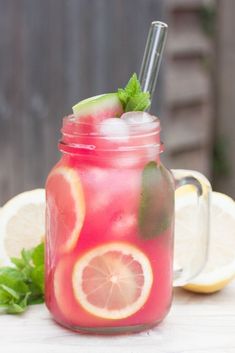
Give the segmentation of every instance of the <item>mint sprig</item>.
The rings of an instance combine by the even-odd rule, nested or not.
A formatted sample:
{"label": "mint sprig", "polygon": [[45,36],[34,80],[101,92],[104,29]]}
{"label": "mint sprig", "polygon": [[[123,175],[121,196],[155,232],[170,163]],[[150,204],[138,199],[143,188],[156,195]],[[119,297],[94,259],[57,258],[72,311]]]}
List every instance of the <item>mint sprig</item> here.
{"label": "mint sprig", "polygon": [[118,96],[122,104],[123,108],[125,112],[132,111],[143,111],[147,109],[150,105],[151,104],[150,100],[150,96],[149,92],[143,92],[141,88],[141,86],[136,74],[134,73],[132,76],[124,89],[118,89]]}
{"label": "mint sprig", "polygon": [[162,234],[169,228],[172,223],[173,217],[173,210],[174,206],[173,202],[174,196],[174,185],[169,173],[162,165],[155,162],[155,161],[151,161],[146,164],[142,173],[142,181],[140,202],[138,214],[138,221],[140,236],[144,239],[151,239]]}
{"label": "mint sprig", "polygon": [[20,258],[11,258],[12,266],[0,267],[0,312],[11,314],[19,314],[25,311],[28,306],[31,305],[44,302],[44,243],[42,243],[30,250],[22,250]]}

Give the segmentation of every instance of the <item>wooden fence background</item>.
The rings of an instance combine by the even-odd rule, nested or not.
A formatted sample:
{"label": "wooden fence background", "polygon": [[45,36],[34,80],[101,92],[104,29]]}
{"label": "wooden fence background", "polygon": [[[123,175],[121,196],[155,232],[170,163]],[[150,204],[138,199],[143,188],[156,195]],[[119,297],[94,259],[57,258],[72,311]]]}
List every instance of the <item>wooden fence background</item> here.
{"label": "wooden fence background", "polygon": [[71,106],[80,99],[123,86],[132,72],[138,72],[150,22],[155,19],[168,21],[170,28],[168,43],[152,110],[162,117],[163,135],[166,146],[165,160],[169,167],[187,168],[196,169],[211,177],[212,171],[211,158],[212,154],[213,128],[211,72],[205,67],[212,54],[213,39],[208,37],[203,30],[201,19],[201,11],[205,1],[200,0],[0,0],[0,204],[15,194],[25,190],[37,187],[43,187],[47,173],[59,157],[57,150],[57,143],[62,116],[71,111]]}
{"label": "wooden fence background", "polygon": [[212,82],[211,71],[206,64],[211,61],[213,54],[213,38],[209,37],[205,30],[202,17],[203,11],[207,11],[214,4],[209,4],[205,8],[205,0],[167,0],[166,7],[167,20],[170,25],[167,50],[167,59],[164,80],[164,108],[163,131],[165,132],[164,139],[167,144],[167,164],[174,168],[196,169],[212,179],[212,148],[213,130],[212,128],[214,117],[212,113]]}
{"label": "wooden fence background", "polygon": [[[118,86],[123,86],[133,70],[138,72],[148,30],[149,23],[155,19],[162,19],[162,1],[150,0],[97,0],[0,0],[0,154],[1,158],[0,181],[0,202],[21,191],[36,187],[43,186],[47,173],[58,158],[57,147],[62,116],[71,111],[71,106],[79,100],[103,92],[116,90]],[[155,99],[160,101],[159,94]]]}

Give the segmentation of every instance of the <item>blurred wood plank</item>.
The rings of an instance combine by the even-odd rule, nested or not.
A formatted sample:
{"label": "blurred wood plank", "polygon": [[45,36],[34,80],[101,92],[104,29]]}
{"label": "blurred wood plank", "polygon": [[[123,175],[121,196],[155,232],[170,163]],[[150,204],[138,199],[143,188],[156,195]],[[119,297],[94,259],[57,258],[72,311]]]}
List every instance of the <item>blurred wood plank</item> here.
{"label": "blurred wood plank", "polygon": [[217,143],[222,137],[225,140],[226,148],[224,156],[221,158],[225,158],[229,166],[229,175],[216,175],[215,183],[215,187],[217,190],[228,194],[235,198],[235,137],[235,122],[234,118],[235,112],[235,62],[235,34],[234,36],[235,26],[234,16],[235,10],[235,2],[231,0],[226,0],[222,3],[218,1],[218,31],[217,54],[217,64],[216,71],[218,72],[217,87],[217,95],[218,99],[217,104],[217,124],[216,139]]}
{"label": "blurred wood plank", "polygon": [[165,141],[167,150],[173,153],[181,152],[197,148],[207,147],[211,142],[211,108],[209,104],[201,104],[191,105],[176,108],[172,112],[173,117],[171,120],[171,129],[167,129],[164,135],[164,141]]}
{"label": "blurred wood plank", "polygon": [[[9,1],[3,1],[2,8],[0,15],[1,33],[5,35],[0,36],[1,47],[0,70],[0,90],[1,112],[0,116],[1,128],[1,153],[0,192],[1,198],[14,194],[17,189],[22,183],[22,165],[20,161],[22,157],[21,139],[22,129],[21,113],[22,109],[22,99],[23,101],[22,91],[17,88],[21,80],[22,74],[18,67],[22,65],[21,44],[21,17],[20,4],[18,3],[14,6],[13,2]],[[9,173],[10,170],[15,172]]]}
{"label": "blurred wood plank", "polygon": [[172,153],[168,158],[167,163],[168,167],[172,168],[173,169],[179,168],[180,169],[186,169],[199,171],[203,174],[207,176],[209,178],[211,177],[210,158],[210,152],[209,148],[205,145],[199,149],[198,145],[197,147],[192,149],[193,150],[186,149],[178,153]]}
{"label": "blurred wood plank", "polygon": [[22,6],[22,26],[23,30],[22,37],[23,63],[21,68],[23,76],[22,77],[23,84],[19,83],[18,89],[22,89],[24,96],[22,117],[23,130],[22,147],[24,156],[21,160],[23,171],[23,184],[22,189],[30,189],[36,186],[43,187],[45,178],[45,173],[48,169],[47,162],[55,154],[48,147],[48,131],[51,118],[49,112],[50,108],[50,104],[48,100],[50,92],[49,84],[50,80],[48,71],[49,53],[49,47],[48,43],[45,39],[49,32],[49,28],[50,14],[48,5],[44,2],[29,2],[25,1]]}
{"label": "blurred wood plank", "polygon": [[[7,196],[13,194],[13,186],[14,182],[13,177],[9,175],[9,171],[12,166],[12,149],[9,142],[12,138],[13,131],[12,120],[12,107],[11,102],[12,92],[12,88],[10,84],[11,80],[11,54],[10,56],[11,39],[9,34],[11,30],[11,22],[9,18],[11,10],[11,7],[8,1],[3,1],[0,13],[0,33],[7,33],[7,35],[1,35],[0,38],[1,55],[0,56],[0,70],[1,75],[0,84],[0,132],[1,136],[0,141],[0,160],[1,164],[0,171],[0,200],[6,199]],[[1,68],[5,68],[3,71]]]}
{"label": "blurred wood plank", "polygon": [[191,9],[195,10],[196,9],[201,8],[201,6],[205,4],[205,1],[203,0],[167,0],[169,8],[172,10],[173,9]]}
{"label": "blurred wood plank", "polygon": [[174,105],[185,104],[199,102],[207,102],[210,96],[210,79],[209,75],[205,73],[205,70],[201,61],[195,60],[192,57],[188,60],[173,60],[169,61],[169,66],[167,72],[166,71],[165,83],[166,101],[169,106]]}
{"label": "blurred wood plank", "polygon": [[211,50],[211,43],[208,38],[207,39],[201,30],[196,29],[192,30],[185,31],[183,30],[171,32],[169,34],[167,46],[167,52],[174,57],[183,57],[181,56],[187,57],[198,56],[200,57],[206,54],[210,54]]}

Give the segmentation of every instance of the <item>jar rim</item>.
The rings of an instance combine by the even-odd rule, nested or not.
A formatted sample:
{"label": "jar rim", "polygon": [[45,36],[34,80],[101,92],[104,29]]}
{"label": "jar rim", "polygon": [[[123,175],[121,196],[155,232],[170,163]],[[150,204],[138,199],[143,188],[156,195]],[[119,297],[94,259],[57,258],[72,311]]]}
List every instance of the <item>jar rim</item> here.
{"label": "jar rim", "polygon": [[[77,118],[74,114],[70,114],[63,118],[63,124],[61,130],[62,134],[68,134],[72,136],[81,135],[90,135],[98,137],[105,137],[99,132],[101,131],[100,127],[104,124],[105,120],[98,122],[85,121],[85,119]],[[148,122],[128,123],[128,131],[131,136],[137,136],[148,135],[150,132],[155,134],[160,133],[161,129],[160,123],[160,119],[152,114],[153,119],[151,122]],[[121,138],[122,136],[115,135],[117,138]],[[68,129],[70,125],[74,129]],[[93,125],[97,128],[92,129]],[[113,117],[116,118],[118,117]]]}
{"label": "jar rim", "polygon": [[[122,152],[124,155],[126,152],[133,153],[140,153],[147,149],[152,149],[161,153],[162,151],[162,145],[160,141],[160,119],[154,116],[152,121],[147,122],[124,124],[126,130],[126,134],[115,126],[110,125],[111,127],[110,133],[102,130],[102,126],[106,120],[106,119],[101,122],[96,123],[91,119],[76,118],[73,114],[63,117],[63,125],[61,130],[62,138],[59,142],[59,149],[66,153],[82,153],[82,151],[89,151],[89,153],[102,152],[102,153],[109,152]],[[117,123],[117,118],[113,121]]]}

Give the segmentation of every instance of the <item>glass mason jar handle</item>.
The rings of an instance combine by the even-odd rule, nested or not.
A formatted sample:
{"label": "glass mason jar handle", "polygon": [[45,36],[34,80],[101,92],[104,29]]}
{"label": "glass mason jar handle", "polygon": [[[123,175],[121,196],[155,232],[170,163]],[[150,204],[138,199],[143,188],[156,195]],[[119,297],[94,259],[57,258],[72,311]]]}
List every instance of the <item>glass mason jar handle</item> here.
{"label": "glass mason jar handle", "polygon": [[[175,248],[174,277],[173,286],[179,286],[184,285],[189,282],[201,272],[207,262],[210,221],[210,207],[211,185],[205,176],[198,172],[187,170],[177,170],[172,170],[176,185],[176,189],[177,189],[185,185],[191,185],[195,191],[186,195],[182,200],[191,197],[195,200],[190,200],[190,206],[195,207],[195,217],[192,219],[195,223],[192,229],[188,229],[186,236],[180,235],[180,239],[175,238]],[[187,212],[187,200],[184,206],[181,208],[182,212]],[[180,244],[177,245],[178,241]]]}

